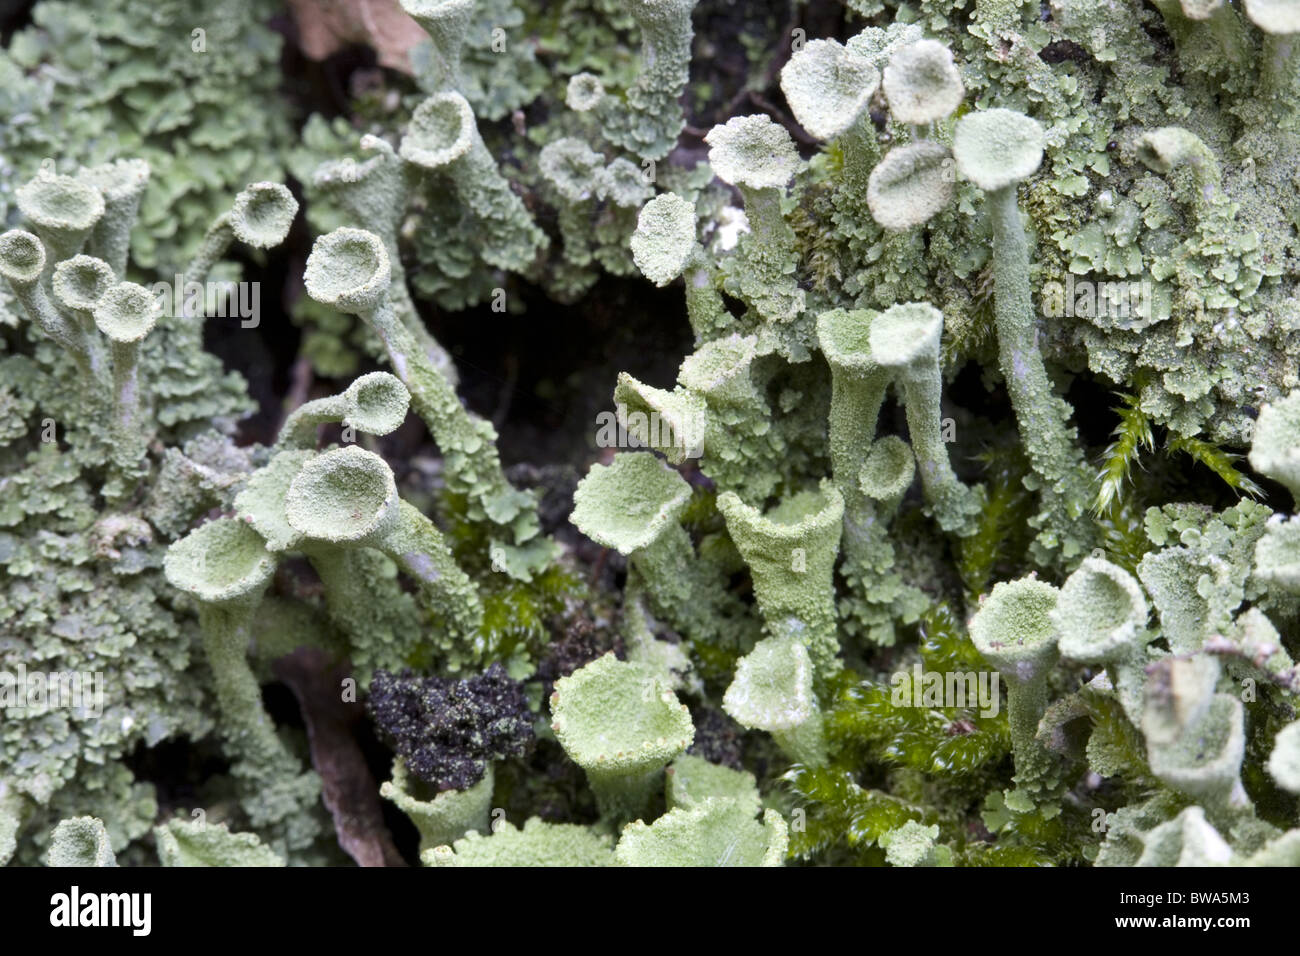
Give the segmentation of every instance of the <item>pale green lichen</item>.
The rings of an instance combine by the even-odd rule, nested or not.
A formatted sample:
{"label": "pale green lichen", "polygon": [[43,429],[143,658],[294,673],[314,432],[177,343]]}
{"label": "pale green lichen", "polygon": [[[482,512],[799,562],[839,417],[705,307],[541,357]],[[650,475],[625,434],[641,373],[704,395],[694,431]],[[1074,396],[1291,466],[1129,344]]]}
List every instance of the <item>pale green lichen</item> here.
{"label": "pale green lichen", "polygon": [[640,815],[660,780],[665,766],[689,746],[694,737],[694,728],[686,707],[652,675],[637,665],[619,661],[610,653],[557,682],[550,701],[552,728],[568,756],[584,769],[604,814],[615,819],[631,819]]}

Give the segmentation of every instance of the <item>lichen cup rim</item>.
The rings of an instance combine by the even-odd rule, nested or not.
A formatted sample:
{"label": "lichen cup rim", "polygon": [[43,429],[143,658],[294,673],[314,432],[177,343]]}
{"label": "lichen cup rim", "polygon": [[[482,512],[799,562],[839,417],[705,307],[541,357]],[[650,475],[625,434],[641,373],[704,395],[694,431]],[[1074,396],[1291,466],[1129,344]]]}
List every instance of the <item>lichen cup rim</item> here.
{"label": "lichen cup rim", "polygon": [[[687,749],[694,737],[694,727],[686,707],[647,670],[636,664],[620,661],[610,652],[556,682],[549,702],[552,719],[551,726],[566,753],[586,771],[598,774],[629,774],[661,767]],[[634,723],[629,726],[608,723],[608,696],[621,694],[636,702]],[[614,739],[610,734],[616,730],[626,739]]]}
{"label": "lichen cup rim", "polygon": [[726,123],[714,126],[703,139],[709,147],[708,158],[715,174],[725,182],[754,189],[783,188],[797,172],[800,162],[794,143],[787,131],[765,114],[732,117]]}
{"label": "lichen cup rim", "polygon": [[659,286],[665,285],[682,274],[697,244],[695,204],[674,193],[665,192],[648,200],[638,213],[637,225],[632,235],[630,245],[635,264],[645,277]]}
{"label": "lichen cup rim", "polygon": [[0,275],[14,283],[29,283],[35,281],[43,272],[47,258],[44,245],[36,235],[28,231],[20,229],[12,229],[0,234]]}
{"label": "lichen cup rim", "polygon": [[410,163],[431,169],[443,169],[468,154],[473,145],[477,127],[472,107],[460,93],[449,90],[429,96],[417,106],[399,145],[399,154]]}
{"label": "lichen cup rim", "polygon": [[230,213],[231,228],[240,241],[255,248],[265,249],[278,245],[284,241],[288,234],[298,210],[298,203],[286,186],[278,183],[264,181],[250,184],[237,194]]}
{"label": "lichen cup rim", "polygon": [[944,320],[943,313],[928,302],[911,302],[893,305],[874,318],[871,325],[870,338],[872,356],[883,368],[906,368],[937,359],[939,352]]}
{"label": "lichen cup rim", "polygon": [[900,500],[915,479],[916,469],[915,456],[907,442],[895,435],[885,435],[873,441],[859,472],[859,487],[862,492],[874,500],[885,502],[896,502]]}
{"label": "lichen cup rim", "polygon": [[846,132],[857,122],[880,86],[881,73],[866,57],[833,39],[812,39],[792,55],[781,71],[780,82],[781,88],[799,124],[817,140],[828,141]]}
{"label": "lichen cup rim", "polygon": [[[1130,653],[1140,645],[1142,631],[1149,615],[1149,608],[1139,582],[1125,570],[1102,558],[1090,556],[1067,578],[1060,590],[1053,618],[1059,635],[1058,648],[1064,658],[1085,663],[1101,663],[1112,662]],[[1114,614],[1110,606],[1115,600],[1126,606]]]}
{"label": "lichen cup rim", "polygon": [[1045,147],[1045,136],[1040,123],[1022,113],[1002,107],[970,112],[958,120],[954,130],[952,150],[959,172],[986,192],[994,192],[1028,179],[1040,167]]}
{"label": "lichen cup rim", "polygon": [[[1050,616],[1057,603],[1059,592],[1055,587],[1032,576],[1016,580],[997,583],[983,601],[971,620],[969,630],[971,639],[977,650],[1000,672],[1024,680],[1040,676],[1056,654],[1056,630]],[[1031,629],[1020,638],[1013,640],[1007,637],[1015,630],[1024,630],[1020,624],[1029,624]],[[1033,607],[1021,607],[1027,603],[1032,603]]]}
{"label": "lichen cup rim", "polygon": [[97,188],[74,177],[43,173],[18,188],[16,194],[19,209],[28,219],[39,227],[55,230],[84,231],[91,229],[104,215],[105,207],[103,196]]}
{"label": "lichen cup rim", "polygon": [[117,280],[109,263],[92,256],[80,254],[55,265],[51,280],[51,285],[54,296],[66,308],[81,311],[91,311],[104,295],[115,285]]}
{"label": "lichen cup rim", "polygon": [[679,368],[679,382],[686,388],[708,394],[744,376],[752,363],[758,356],[756,335],[741,336],[738,332],[711,340],[686,357]]}
{"label": "lichen cup rim", "polygon": [[382,436],[395,431],[405,420],[409,410],[410,392],[400,380],[389,372],[377,371],[360,376],[352,381],[343,394],[347,409],[341,423],[371,435]]}
{"label": "lichen cup rim", "polygon": [[877,364],[870,350],[870,327],[880,312],[869,309],[850,309],[838,308],[822,312],[817,319],[816,328],[820,349],[833,366],[864,371],[876,368]]}
{"label": "lichen cup rim", "polygon": [[290,527],[307,538],[338,544],[363,544],[376,541],[389,531],[399,516],[399,500],[392,468],[379,456],[353,444],[321,453],[305,463],[291,481],[286,499],[285,517]]}
{"label": "lichen cup rim", "polygon": [[897,49],[884,68],[881,85],[892,114],[898,121],[915,125],[927,124],[947,117],[957,109],[966,93],[950,47],[938,40],[924,38]]}
{"label": "lichen cup rim", "polygon": [[[823,480],[818,486],[801,490],[792,494],[772,508],[762,511],[747,503],[732,491],[723,492],[718,498],[718,505],[726,517],[744,522],[751,531],[770,541],[800,542],[823,531],[837,527],[843,519],[844,502],[841,493],[827,480]],[[787,521],[777,516],[784,504],[801,497],[810,502],[816,500],[818,504],[795,521]]]}
{"label": "lichen cup rim", "polygon": [[[570,520],[586,535],[598,543],[626,555],[650,545],[677,521],[691,498],[690,484],[677,472],[648,452],[618,452],[609,465],[594,464],[580,482],[574,496],[575,505]],[[633,486],[639,491],[649,493],[651,497],[642,499],[643,510],[635,514],[625,506]],[[609,510],[600,506],[609,501],[618,501],[615,523],[608,522]]]}
{"label": "lichen cup rim", "polygon": [[171,544],[164,557],[164,572],[170,584],[208,603],[218,604],[241,600],[261,592],[274,574],[275,562],[260,534],[248,524],[235,518],[223,517],[205,523]]}
{"label": "lichen cup rim", "polygon": [[[383,300],[391,281],[391,266],[383,241],[370,231],[349,227],[341,227],[317,239],[307,260],[304,276],[304,284],[309,294],[315,301],[347,311],[368,311],[377,307]],[[350,262],[345,259],[357,254],[364,256],[362,260]]]}
{"label": "lichen cup rim", "polygon": [[94,322],[99,331],[115,343],[128,344],[139,342],[153,330],[162,312],[162,306],[157,296],[143,286],[129,282],[121,282],[112,286],[97,300],[92,314]]}

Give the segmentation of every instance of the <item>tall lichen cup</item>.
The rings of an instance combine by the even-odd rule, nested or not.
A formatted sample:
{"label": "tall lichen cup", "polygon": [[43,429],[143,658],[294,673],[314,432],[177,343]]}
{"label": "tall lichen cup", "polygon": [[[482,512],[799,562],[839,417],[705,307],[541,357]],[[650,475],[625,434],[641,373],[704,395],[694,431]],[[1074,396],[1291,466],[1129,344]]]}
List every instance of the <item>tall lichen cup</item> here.
{"label": "tall lichen cup", "polygon": [[755,594],[769,634],[778,637],[791,637],[805,645],[815,666],[817,679],[822,682],[840,669],[833,576],[842,530],[845,500],[834,486],[824,480],[818,490],[799,492],[765,514],[742,501],[733,491],[718,496],[718,510],[723,514],[729,534],[751,571]]}
{"label": "tall lichen cup", "polygon": [[1036,738],[1038,725],[1047,707],[1048,695],[1047,676],[1058,657],[1056,629],[1052,620],[1060,592],[1054,587],[1031,576],[1014,581],[998,583],[985,598],[970,623],[969,632],[976,649],[1005,679],[1008,689],[1007,703],[1017,781],[1025,789],[1040,789],[1055,770],[1055,759]]}

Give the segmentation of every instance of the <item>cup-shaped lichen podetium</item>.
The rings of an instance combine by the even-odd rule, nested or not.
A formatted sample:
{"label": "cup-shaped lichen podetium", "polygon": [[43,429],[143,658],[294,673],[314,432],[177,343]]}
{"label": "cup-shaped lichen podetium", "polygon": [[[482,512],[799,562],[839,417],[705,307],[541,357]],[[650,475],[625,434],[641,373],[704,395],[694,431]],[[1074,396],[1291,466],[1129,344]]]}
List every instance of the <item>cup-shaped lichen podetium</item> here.
{"label": "cup-shaped lichen podetium", "polygon": [[279,245],[286,238],[298,209],[298,202],[284,185],[271,182],[257,182],[249,185],[238,193],[230,211],[220,216],[208,230],[197,252],[185,270],[185,282],[204,282],[211,269],[226,252],[235,239],[255,248],[264,249]]}
{"label": "cup-shaped lichen podetium", "polygon": [[788,846],[788,826],[778,812],[770,808],[764,810],[760,822],[748,804],[734,800],[710,798],[691,808],[676,807],[649,824],[637,820],[624,828],[614,853],[622,866],[643,867],[774,867],[783,866]]}
{"label": "cup-shaped lichen podetium", "polygon": [[236,752],[248,764],[254,779],[275,775],[293,763],[276,734],[273,723],[263,709],[260,687],[247,661],[254,614],[276,566],[261,536],[247,524],[234,518],[220,518],[203,525],[170,545],[164,560],[164,572],[170,584],[196,598],[206,654],[214,679],[225,732]]}
{"label": "cup-shaped lichen podetium", "polygon": [[1241,701],[1231,694],[1214,694],[1201,714],[1185,726],[1175,739],[1167,743],[1148,742],[1148,762],[1152,771],[1169,787],[1192,798],[1202,805],[1212,820],[1221,824],[1250,809],[1251,804],[1240,779],[1240,769],[1245,750],[1244,713]]}
{"label": "cup-shaped lichen podetium", "polygon": [[113,414],[114,458],[122,467],[129,467],[144,456],[150,436],[141,416],[141,390],[138,371],[139,367],[140,344],[154,327],[161,313],[159,300],[147,289],[134,283],[122,282],[111,288],[98,300],[93,313],[95,325],[111,344],[114,410]]}
{"label": "cup-shaped lichen podetium", "polygon": [[675,145],[684,125],[684,119],[679,101],[688,82],[693,32],[691,14],[698,0],[631,0],[620,7],[636,21],[641,43],[636,80],[621,97],[606,97],[600,108],[602,131],[606,139],[643,159],[659,160],[667,156]]}
{"label": "cup-shaped lichen podetium", "polygon": [[702,396],[680,387],[670,391],[643,384],[625,372],[618,375],[614,398],[621,426],[644,445],[662,453],[670,463],[679,465],[702,454],[706,431],[706,403]]}
{"label": "cup-shaped lichen podetium", "polygon": [[814,689],[812,664],[806,647],[793,637],[767,637],[756,644],[752,651],[738,662],[733,680],[723,698],[723,710],[744,727],[769,732],[791,759],[813,767],[822,766],[828,761],[822,717]]}
{"label": "cup-shaped lichen podetium", "polygon": [[960,481],[953,471],[942,435],[940,341],[943,325],[943,314],[928,303],[907,303],[893,306],[874,319],[871,325],[870,340],[872,356],[881,367],[892,371],[904,394],[909,432],[920,475],[925,498],[940,526],[946,531],[967,534],[973,531],[981,506],[979,495]]}
{"label": "cup-shaped lichen podetium", "polygon": [[402,9],[430,35],[437,60],[437,73],[423,79],[434,88],[455,88],[460,86],[461,55],[475,8],[475,0],[401,0]]}
{"label": "cup-shaped lichen podetium", "polygon": [[905,230],[926,222],[950,203],[954,190],[954,178],[951,173],[952,157],[947,147],[932,140],[920,140],[891,150],[872,170],[866,192],[868,206],[874,219],[888,230]]}
{"label": "cup-shaped lichen podetium", "polygon": [[384,242],[391,270],[389,293],[395,313],[428,356],[430,361],[454,386],[459,378],[451,357],[426,328],[410,297],[398,247],[398,231],[406,209],[413,178],[410,167],[405,164],[386,140],[368,133],[360,138],[360,149],[371,154],[363,163],[348,157],[323,163],[314,172],[314,185],[345,212],[351,224],[374,231]]}
{"label": "cup-shaped lichen podetium", "polygon": [[941,41],[922,39],[901,48],[893,54],[883,73],[883,91],[894,120],[916,127],[924,126],[947,117],[960,105],[965,91],[951,51]]}
{"label": "cup-shaped lichen podetium", "polygon": [[124,278],[129,255],[130,233],[136,222],[139,206],[150,177],[150,167],[146,161],[138,159],[120,159],[79,171],[78,178],[99,190],[105,202],[105,212],[93,229],[87,246],[93,254],[107,262],[117,280]]}
{"label": "cup-shaped lichen podetium", "polygon": [[489,521],[509,531],[509,544],[523,543],[537,534],[534,496],[513,488],[503,474],[495,446],[496,432],[491,424],[468,413],[452,386],[396,316],[385,295],[391,279],[388,255],[381,237],[365,230],[343,227],[317,239],[307,262],[303,280],[309,295],[318,302],[358,316],[373,329],[385,346],[393,371],[410,392],[412,406],[428,426],[444,458],[449,489],[466,497],[468,519],[477,522]]}
{"label": "cup-shaped lichen podetium", "polygon": [[98,382],[103,370],[97,363],[97,353],[91,346],[85,329],[77,322],[62,314],[49,299],[42,285],[42,278],[49,263],[44,245],[37,236],[27,231],[14,229],[0,235],[0,272],[31,319],[37,322],[48,337],[68,352],[77,363],[87,382]]}
{"label": "cup-shaped lichen podetium", "polygon": [[788,323],[805,309],[805,294],[794,275],[798,262],[795,233],[782,215],[781,204],[783,191],[799,167],[799,157],[789,133],[765,115],[734,117],[725,124],[716,126],[704,138],[709,147],[709,161],[717,177],[741,190],[751,233],[742,237],[737,251],[742,269],[728,275],[728,288],[771,323]]}
{"label": "cup-shaped lichen podetium", "polygon": [[47,273],[59,262],[78,254],[105,212],[105,203],[99,189],[72,177],[43,172],[16,190],[18,207],[50,252],[46,267]]}
{"label": "cup-shaped lichen podetium", "polygon": [[358,377],[340,394],[306,402],[291,413],[282,427],[276,443],[276,449],[310,449],[316,446],[318,425],[340,421],[344,427],[378,436],[389,434],[402,424],[409,409],[410,393],[400,380],[387,372],[374,372]]}
{"label": "cup-shaped lichen podetium", "polygon": [[689,536],[678,521],[692,494],[687,481],[649,453],[625,452],[616,454],[610,466],[595,464],[576,488],[571,522],[589,538],[626,556],[651,598],[655,612],[689,635],[698,632],[698,615],[708,612],[695,585],[695,553]]}
{"label": "cup-shaped lichen podetium", "polygon": [[842,531],[844,500],[839,491],[825,480],[817,491],[802,491],[786,499],[765,514],[742,501],[733,491],[719,495],[717,505],[724,517],[729,534],[751,572],[755,594],[769,634],[776,637],[792,637],[807,647],[819,683],[840,670],[833,576]]}
{"label": "cup-shaped lichen podetium", "polygon": [[1144,682],[1144,647],[1153,635],[1146,629],[1149,607],[1138,581],[1125,570],[1099,557],[1088,557],[1069,577],[1061,588],[1052,618],[1058,634],[1058,649],[1065,659],[1079,663],[1106,666],[1125,712],[1134,723],[1140,722]]}
{"label": "cup-shaped lichen podetium", "polygon": [[480,136],[472,109],[461,93],[448,90],[427,98],[415,109],[399,147],[401,157],[412,164],[444,174],[448,177],[458,198],[479,221],[479,253],[485,262],[495,267],[515,271],[525,271],[548,240],[532,220],[520,196],[512,190]]}
{"label": "cup-shaped lichen podetium", "polygon": [[664,193],[647,201],[638,214],[637,226],[630,240],[633,261],[645,277],[662,287],[682,275],[684,281],[688,318],[697,343],[723,330],[732,320],[717,289],[713,264],[696,238],[696,205],[672,193]]}
{"label": "cup-shaped lichen podetium", "polygon": [[488,833],[494,782],[493,766],[488,762],[482,780],[465,790],[436,791],[410,774],[401,758],[395,758],[392,767],[392,779],[381,785],[380,795],[391,801],[411,819],[420,835],[419,851],[423,853],[436,847],[449,845],[472,831]]}
{"label": "cup-shaped lichen podetium", "polygon": [[88,255],[77,255],[55,265],[51,280],[51,290],[54,299],[64,311],[75,316],[85,333],[87,346],[91,353],[91,364],[96,368],[103,367],[103,357],[95,331],[93,312],[101,297],[118,282],[110,266],[102,260]]}
{"label": "cup-shaped lichen podetium", "polygon": [[1044,133],[1036,121],[1020,113],[1000,108],[968,113],[956,123],[952,150],[959,172],[985,191],[993,232],[993,268],[994,308],[1000,365],[1016,416],[1021,439],[1032,467],[1043,483],[1042,496],[1047,523],[1045,545],[1064,548],[1067,556],[1092,534],[1086,513],[1090,497],[1090,477],[1073,429],[1068,424],[1071,407],[1054,393],[1039,347],[1031,285],[1029,245],[1018,208],[1016,186],[1039,168],[1045,147]]}
{"label": "cup-shaped lichen podetium", "polygon": [[482,649],[482,606],[472,582],[457,564],[441,534],[428,518],[398,496],[392,470],[382,458],[353,444],[323,453],[306,462],[290,484],[286,498],[285,515],[288,525],[310,541],[342,548],[371,547],[384,553],[417,584],[423,604],[438,616],[460,645],[476,656]]}
{"label": "cup-shaped lichen podetium", "polygon": [[695,731],[686,706],[650,672],[638,665],[619,661],[611,652],[556,682],[550,701],[553,732],[566,753],[585,771],[602,813],[613,819],[631,820],[643,813],[653,793],[661,787],[663,768],[691,744]]}
{"label": "cup-shaped lichen podetium", "polygon": [[1007,704],[1017,783],[1031,790],[1042,784],[1055,768],[1055,758],[1036,739],[1038,724],[1046,709],[1048,696],[1047,675],[1057,658],[1057,634],[1051,615],[1057,604],[1059,591],[1054,587],[1031,576],[1014,581],[998,583],[984,599],[969,625],[970,637],[977,650],[1006,680],[1008,691]]}
{"label": "cup-shaped lichen podetium", "polygon": [[880,84],[880,73],[869,57],[832,39],[813,39],[793,53],[781,72],[780,85],[797,121],[811,136],[823,141],[837,140],[844,155],[841,174],[860,198],[866,188],[866,171],[876,165],[880,155],[876,131],[870,116],[869,105]]}

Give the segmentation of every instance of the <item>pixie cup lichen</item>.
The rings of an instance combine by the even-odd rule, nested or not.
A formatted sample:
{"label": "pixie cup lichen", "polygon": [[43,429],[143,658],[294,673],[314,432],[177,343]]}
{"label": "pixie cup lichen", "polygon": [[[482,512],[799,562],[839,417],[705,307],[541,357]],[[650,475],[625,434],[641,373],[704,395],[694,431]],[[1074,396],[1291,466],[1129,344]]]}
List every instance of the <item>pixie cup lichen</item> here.
{"label": "pixie cup lichen", "polygon": [[[360,316],[376,333],[384,345],[394,372],[410,392],[411,403],[430,430],[444,457],[450,489],[465,496],[471,521],[490,523],[501,529],[503,547],[521,545],[538,535],[534,496],[514,489],[504,476],[495,445],[496,432],[492,425],[467,411],[448,380],[395,315],[386,295],[392,276],[384,243],[375,233],[344,227],[318,238],[308,259],[304,279],[308,294],[317,301]],[[516,572],[527,577],[531,570]]]}
{"label": "pixie cup lichen", "polygon": [[37,177],[20,187],[16,193],[19,208],[50,253],[46,268],[46,277],[55,264],[78,254],[105,213],[105,202],[99,190],[75,178],[42,171]]}
{"label": "pixie cup lichen", "polygon": [[140,204],[150,179],[149,163],[139,159],[119,159],[111,162],[81,170],[78,176],[101,193],[105,206],[104,214],[95,225],[87,246],[93,254],[108,263],[115,277],[120,280],[124,278],[129,257],[131,231],[136,223]]}
{"label": "pixie cup lichen", "polygon": [[449,90],[430,96],[416,108],[398,149],[402,158],[413,164],[446,176],[459,199],[476,217],[480,226],[476,239],[484,262],[502,269],[525,270],[546,243],[546,236],[533,222],[522,201],[499,171],[496,162],[481,138],[472,109],[461,93]]}
{"label": "pixie cup lichen", "polygon": [[633,819],[643,813],[653,793],[660,788],[664,767],[689,746],[694,738],[694,727],[687,709],[675,695],[642,667],[617,660],[611,653],[556,681],[550,701],[552,729],[565,752],[585,771],[602,813],[613,819]]}
{"label": "pixie cup lichen", "polygon": [[284,514],[289,525],[310,541],[339,548],[368,547],[383,552],[416,583],[426,607],[437,615],[455,639],[465,644],[475,653],[481,650],[482,607],[472,583],[456,563],[441,534],[428,518],[399,497],[391,468],[379,456],[353,445],[322,453],[304,464],[288,488]]}
{"label": "pixie cup lichen", "polygon": [[213,267],[226,253],[236,239],[256,249],[266,249],[284,242],[298,210],[298,203],[284,185],[271,182],[257,182],[249,185],[237,195],[230,211],[219,217],[208,230],[194,257],[185,269],[186,282],[204,282]]}
{"label": "pixie cup lichen", "polygon": [[402,759],[396,758],[393,763],[391,780],[381,784],[380,795],[394,803],[414,824],[420,835],[420,853],[451,844],[471,831],[488,832],[494,782],[493,768],[489,763],[479,783],[463,791],[424,792],[430,789],[409,774]]}
{"label": "pixie cup lichen", "polygon": [[115,457],[122,467],[130,467],[144,455],[149,439],[149,432],[143,419],[141,405],[143,391],[139,375],[141,343],[156,325],[162,310],[157,298],[142,286],[124,281],[107,290],[97,301],[93,313],[95,325],[110,343],[112,363],[113,397],[113,433],[115,444]]}
{"label": "pixie cup lichen", "polygon": [[255,613],[276,567],[262,537],[246,523],[232,518],[218,518],[197,528],[167,548],[163,570],[172,586],[190,595],[197,602],[206,655],[215,683],[225,736],[240,760],[232,770],[256,795],[250,797],[250,811],[258,825],[277,822],[315,801],[320,785],[310,776],[292,777],[299,762],[288,753],[262,703],[261,689],[247,658]]}
{"label": "pixie cup lichen", "polygon": [[742,237],[736,254],[746,268],[743,276],[736,274],[728,277],[728,288],[770,323],[788,323],[805,309],[805,291],[798,286],[794,273],[798,261],[795,234],[781,212],[784,189],[797,170],[800,161],[789,133],[765,115],[736,117],[710,131],[704,139],[709,146],[709,162],[719,179],[737,187],[743,196],[750,232]]}
{"label": "pixie cup lichen", "polygon": [[738,662],[733,680],[723,697],[723,709],[745,728],[768,731],[792,760],[814,767],[826,764],[827,754],[822,717],[814,688],[812,664],[806,647],[793,637],[768,637],[758,643],[751,652]]}
{"label": "pixie cup lichen", "polygon": [[1062,548],[1066,556],[1079,549],[1087,536],[1080,526],[1088,497],[1082,455],[1068,422],[1070,407],[1054,393],[1039,347],[1030,277],[1030,252],[1017,200],[1017,185],[1038,171],[1045,146],[1044,132],[1036,120],[1011,110],[997,108],[968,113],[956,123],[952,151],[960,173],[984,191],[993,234],[993,290],[1000,366],[1019,425],[1020,438],[1035,472],[1041,482],[1048,546]]}
{"label": "pixie cup lichen", "polygon": [[659,286],[666,285],[681,276],[685,283],[687,314],[697,342],[725,327],[731,320],[716,286],[715,267],[696,238],[696,210],[694,204],[672,193],[664,193],[651,199],[641,208],[630,245],[634,262],[643,275]]}
{"label": "pixie cup lichen", "polygon": [[941,528],[960,534],[969,533],[980,508],[979,496],[959,480],[953,471],[942,435],[940,340],[943,327],[943,314],[926,302],[894,305],[872,321],[869,341],[873,358],[880,367],[891,371],[904,396],[911,444],[916,458],[925,498]]}
{"label": "pixie cup lichen", "polygon": [[742,501],[733,491],[718,496],[717,507],[724,517],[729,534],[750,569],[755,593],[768,632],[775,637],[792,637],[806,647],[813,662],[818,680],[825,680],[840,669],[833,576],[843,525],[844,499],[834,486],[824,480],[819,489],[804,491],[786,499],[765,514]]}
{"label": "pixie cup lichen", "polygon": [[295,409],[285,421],[276,444],[277,449],[314,449],[317,443],[317,430],[321,424],[339,422],[345,427],[376,436],[387,435],[400,426],[405,419],[409,408],[410,394],[401,381],[389,373],[375,372],[358,377],[340,394],[307,402]]}
{"label": "pixie cup lichen", "polygon": [[103,370],[97,361],[98,353],[92,347],[85,328],[78,322],[62,314],[51,301],[42,283],[47,267],[53,271],[44,246],[38,236],[23,230],[13,229],[0,236],[0,276],[4,277],[17,300],[48,337],[70,354],[90,384],[102,380]]}
{"label": "pixie cup lichen", "polygon": [[1030,576],[1016,581],[998,583],[983,600],[969,625],[971,639],[978,651],[1006,680],[1008,691],[1007,708],[1012,740],[1017,782],[1026,789],[1038,789],[1048,780],[1055,766],[1055,759],[1037,738],[1038,724],[1047,708],[1048,698],[1047,676],[1058,655],[1057,633],[1051,616],[1057,607],[1059,592],[1055,587]]}
{"label": "pixie cup lichen", "polygon": [[1069,577],[1061,588],[1056,607],[1051,616],[1059,636],[1058,647],[1063,658],[1080,663],[1105,666],[1111,674],[1112,683],[1117,689],[1126,713],[1136,722],[1140,717],[1142,688],[1144,684],[1145,646],[1152,636],[1145,628],[1150,610],[1140,585],[1128,572],[1101,557],[1088,557]]}

